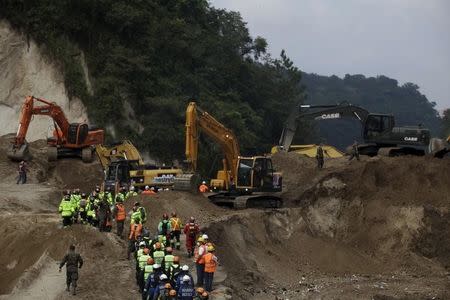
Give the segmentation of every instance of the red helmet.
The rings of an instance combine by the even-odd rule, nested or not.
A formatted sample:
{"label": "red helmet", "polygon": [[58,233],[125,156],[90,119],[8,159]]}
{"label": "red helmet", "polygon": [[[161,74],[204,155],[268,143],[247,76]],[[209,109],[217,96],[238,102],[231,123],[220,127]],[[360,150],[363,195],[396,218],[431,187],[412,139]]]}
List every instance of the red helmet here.
{"label": "red helmet", "polygon": [[164,213],[163,215],[163,219],[166,220],[169,218],[167,213]]}

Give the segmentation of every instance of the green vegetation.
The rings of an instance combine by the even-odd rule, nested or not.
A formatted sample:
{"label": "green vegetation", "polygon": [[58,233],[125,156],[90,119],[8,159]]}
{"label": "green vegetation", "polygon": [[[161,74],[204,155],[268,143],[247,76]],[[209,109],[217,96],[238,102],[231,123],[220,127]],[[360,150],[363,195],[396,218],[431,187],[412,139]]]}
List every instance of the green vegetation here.
{"label": "green vegetation", "polygon": [[[347,76],[343,79],[333,76],[329,77],[305,74],[300,85],[301,73],[283,51],[278,59],[266,52],[268,42],[262,37],[252,38],[239,13],[211,7],[207,0],[61,0],[57,1],[43,0],[0,0],[0,18],[6,19],[16,28],[37,41],[47,56],[61,66],[69,94],[81,98],[87,106],[91,118],[97,125],[114,127],[116,135],[110,139],[129,138],[141,149],[164,161],[184,157],[184,111],[190,99],[195,99],[199,105],[236,132],[244,152],[266,152],[277,142],[289,110],[304,98],[302,86],[307,86],[307,102],[323,103],[347,101],[375,112],[392,112],[397,116],[399,123],[408,124],[422,123],[436,132],[439,126],[434,105],[418,92],[416,84],[406,84],[399,87],[396,81],[387,77],[367,78],[361,75]],[[205,138],[201,143],[209,143],[209,147],[201,147],[202,162],[211,162],[219,151]],[[85,56],[94,93],[88,94],[80,59],[82,52]],[[140,134],[131,121],[131,117],[145,127]],[[311,130],[302,129],[299,133],[301,137],[309,135]],[[126,109],[128,103],[135,113]]]}
{"label": "green vegetation", "polygon": [[444,109],[442,120],[443,132],[443,136],[446,137],[450,136],[450,109],[446,109],[445,111]]}
{"label": "green vegetation", "polygon": [[[149,0],[118,1],[62,0],[58,1],[39,0],[35,1],[1,1],[0,18],[6,18],[16,28],[26,33],[40,44],[51,59],[56,59],[61,65],[65,75],[65,82],[71,95],[79,97],[86,103],[91,118],[100,126],[113,124],[117,133],[116,140],[126,136],[130,138],[142,149],[163,160],[184,156],[184,111],[189,99],[196,99],[201,107],[208,111],[236,132],[243,148],[247,150],[266,151],[276,142],[287,113],[286,109],[301,99],[300,72],[283,52],[279,58],[274,59],[266,52],[267,42],[261,37],[251,38],[245,24],[238,13],[210,7],[206,0],[165,1]],[[125,101],[134,109],[136,120],[146,127],[140,136],[123,114]],[[90,96],[87,91],[79,58],[81,50],[85,53],[94,95]]]}

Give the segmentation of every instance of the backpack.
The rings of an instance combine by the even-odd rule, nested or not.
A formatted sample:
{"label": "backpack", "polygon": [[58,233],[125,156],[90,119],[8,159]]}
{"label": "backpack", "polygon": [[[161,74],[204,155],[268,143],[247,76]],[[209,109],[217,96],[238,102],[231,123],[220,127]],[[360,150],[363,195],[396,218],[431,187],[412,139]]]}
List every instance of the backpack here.
{"label": "backpack", "polygon": [[168,229],[168,222],[167,220],[163,220],[162,223],[161,234],[163,235],[167,235]]}
{"label": "backpack", "polygon": [[79,206],[83,208],[85,208],[87,204],[87,200],[85,199],[81,199],[79,203]]}

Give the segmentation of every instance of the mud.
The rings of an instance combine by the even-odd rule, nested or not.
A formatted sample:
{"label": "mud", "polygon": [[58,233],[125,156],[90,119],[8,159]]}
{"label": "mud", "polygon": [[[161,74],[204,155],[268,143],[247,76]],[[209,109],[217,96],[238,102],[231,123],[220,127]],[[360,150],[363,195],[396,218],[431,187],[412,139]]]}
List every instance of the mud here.
{"label": "mud", "polygon": [[[301,157],[294,153],[279,153],[273,159],[277,169],[283,172],[284,180],[283,198],[287,207],[276,210],[231,210],[215,206],[203,195],[169,191],[146,197],[138,196],[125,203],[129,211],[136,200],[146,207],[149,216],[147,225],[153,234],[163,213],[177,212],[184,222],[193,215],[215,243],[220,263],[213,299],[443,299],[450,298],[449,272],[450,230],[450,159],[438,160],[425,157],[374,158],[348,162],[345,158],[326,160],[324,170],[316,170],[315,160]],[[76,160],[62,160],[52,165],[45,161],[44,142],[36,141],[31,149],[34,157],[30,163],[30,184],[16,186],[15,181],[17,164],[7,161],[5,154],[6,145],[4,136],[0,144],[0,170],[4,175],[0,180],[0,210],[0,248],[0,293],[4,299],[25,299],[33,295],[38,298],[59,299],[69,297],[61,288],[64,284],[64,273],[57,273],[57,262],[61,259],[70,243],[75,243],[87,263],[80,271],[78,299],[140,299],[135,283],[132,262],[125,259],[126,242],[117,238],[113,233],[100,233],[94,228],[77,225],[62,230],[56,211],[62,189],[79,187],[84,191],[88,191],[101,181],[102,173],[98,163],[86,165]],[[193,267],[192,261],[181,251],[181,261]]]}

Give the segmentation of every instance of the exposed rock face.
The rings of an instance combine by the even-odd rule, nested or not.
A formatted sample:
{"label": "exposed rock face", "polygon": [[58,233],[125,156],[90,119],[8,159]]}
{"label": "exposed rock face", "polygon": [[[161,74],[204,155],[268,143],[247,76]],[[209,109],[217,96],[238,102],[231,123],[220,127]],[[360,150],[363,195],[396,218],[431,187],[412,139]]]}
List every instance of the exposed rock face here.
{"label": "exposed rock face", "polygon": [[[54,102],[61,106],[67,117],[70,122],[78,122],[87,120],[87,111],[80,99],[73,98],[69,101],[61,72],[55,63],[44,57],[35,42],[32,40],[27,41],[26,36],[15,31],[11,27],[6,21],[0,21],[0,131],[0,135],[16,132],[22,104],[26,95],[31,95]],[[38,139],[47,138],[51,133],[53,129],[53,124],[51,118],[44,116],[34,116],[27,135],[27,141],[33,141]]]}

